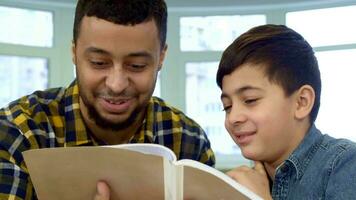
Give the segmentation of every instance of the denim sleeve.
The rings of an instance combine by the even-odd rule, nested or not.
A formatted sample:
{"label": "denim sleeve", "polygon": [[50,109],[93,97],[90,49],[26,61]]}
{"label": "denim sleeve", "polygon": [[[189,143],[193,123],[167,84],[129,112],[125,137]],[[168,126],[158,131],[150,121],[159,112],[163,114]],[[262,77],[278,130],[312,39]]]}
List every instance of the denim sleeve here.
{"label": "denim sleeve", "polygon": [[354,143],[344,147],[343,149],[334,160],[331,171],[330,170],[330,175],[325,194],[325,199],[329,200],[344,199],[356,199],[356,144]]}

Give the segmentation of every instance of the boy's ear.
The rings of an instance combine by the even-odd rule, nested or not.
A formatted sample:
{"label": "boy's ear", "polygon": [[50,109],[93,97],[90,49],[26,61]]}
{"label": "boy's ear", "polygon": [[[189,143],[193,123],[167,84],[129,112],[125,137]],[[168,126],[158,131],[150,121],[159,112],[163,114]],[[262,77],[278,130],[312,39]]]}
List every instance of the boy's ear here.
{"label": "boy's ear", "polygon": [[297,106],[295,112],[295,117],[298,119],[303,119],[307,117],[309,117],[309,115],[313,107],[315,100],[315,93],[313,88],[309,85],[303,85],[297,92],[296,100]]}

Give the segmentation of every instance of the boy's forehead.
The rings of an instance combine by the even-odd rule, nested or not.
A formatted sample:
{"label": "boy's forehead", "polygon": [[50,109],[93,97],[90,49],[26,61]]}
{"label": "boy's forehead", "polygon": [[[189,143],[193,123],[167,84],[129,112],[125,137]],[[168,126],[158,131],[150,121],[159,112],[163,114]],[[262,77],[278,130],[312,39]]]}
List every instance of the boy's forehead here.
{"label": "boy's forehead", "polygon": [[258,64],[246,63],[235,68],[231,73],[224,76],[224,78],[228,76],[231,76],[238,80],[236,81],[249,81],[261,79],[267,78],[266,77],[265,67]]}
{"label": "boy's forehead", "polygon": [[223,90],[231,88],[236,88],[249,85],[259,85],[258,83],[262,81],[263,78],[264,80],[264,75],[263,71],[253,67],[243,65],[238,68],[235,69],[232,73],[228,74],[223,77],[222,84]]}
{"label": "boy's forehead", "polygon": [[264,90],[268,90],[268,87],[272,86],[273,87],[277,86],[280,87],[280,86],[273,82],[271,82],[266,72],[266,67],[254,64],[253,64],[247,63],[249,64],[244,64],[235,69],[233,72],[224,76],[222,82],[222,88],[223,92],[231,92],[236,93],[236,90],[241,90],[239,89],[244,88],[244,90],[242,91],[255,90],[257,89],[261,91]]}

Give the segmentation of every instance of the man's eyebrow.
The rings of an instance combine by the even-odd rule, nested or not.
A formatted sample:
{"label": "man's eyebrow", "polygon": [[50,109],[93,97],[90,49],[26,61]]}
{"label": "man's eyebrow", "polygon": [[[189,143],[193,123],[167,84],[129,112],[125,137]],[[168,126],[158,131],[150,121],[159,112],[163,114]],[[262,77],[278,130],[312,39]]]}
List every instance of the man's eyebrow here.
{"label": "man's eyebrow", "polygon": [[[106,55],[110,55],[108,56],[112,55],[111,53],[103,49],[95,47],[90,47],[85,50],[85,51],[86,54],[93,53],[101,54]],[[137,51],[139,52],[134,52],[130,53],[125,57],[145,57],[151,59],[153,59],[152,53],[151,55],[149,52],[145,51]]]}
{"label": "man's eyebrow", "polygon": [[[234,92],[234,94],[240,95],[242,93],[249,90],[256,90],[261,91],[262,89],[257,87],[251,86],[242,86],[244,87],[237,88]],[[226,98],[228,98],[228,95],[224,93],[221,94],[221,99]]]}
{"label": "man's eyebrow", "polygon": [[145,51],[138,51],[140,52],[136,52],[130,53],[126,56],[129,57],[145,57],[151,59],[153,59],[152,53],[151,55],[149,52]]}
{"label": "man's eyebrow", "polygon": [[112,54],[107,51],[96,47],[90,47],[85,50],[85,54],[94,53],[106,55],[110,55]]}

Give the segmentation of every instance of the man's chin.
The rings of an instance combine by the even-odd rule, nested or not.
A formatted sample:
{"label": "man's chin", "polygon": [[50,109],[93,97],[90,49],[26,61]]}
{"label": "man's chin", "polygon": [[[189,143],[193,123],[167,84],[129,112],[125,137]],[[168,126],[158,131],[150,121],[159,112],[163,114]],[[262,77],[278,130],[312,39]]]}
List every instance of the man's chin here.
{"label": "man's chin", "polygon": [[97,126],[103,129],[117,131],[125,129],[133,125],[139,112],[136,111],[119,114],[115,114],[109,113],[105,115],[107,116],[102,116],[97,110],[92,107],[92,109],[89,109],[89,114],[90,118],[94,121]]}
{"label": "man's chin", "polygon": [[121,117],[118,119],[99,117],[95,117],[93,120],[95,121],[96,125],[103,129],[114,130],[121,130],[131,126],[134,122],[134,120],[135,118],[129,116],[127,117]]}

